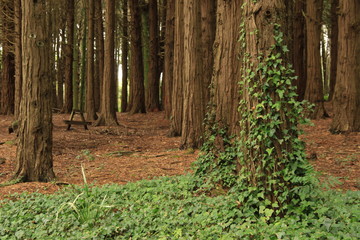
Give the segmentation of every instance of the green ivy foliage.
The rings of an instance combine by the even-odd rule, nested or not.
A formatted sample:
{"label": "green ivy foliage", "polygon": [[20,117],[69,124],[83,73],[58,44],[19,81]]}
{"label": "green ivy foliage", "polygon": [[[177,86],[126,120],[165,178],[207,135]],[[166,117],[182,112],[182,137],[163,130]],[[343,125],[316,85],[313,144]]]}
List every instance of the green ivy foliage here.
{"label": "green ivy foliage", "polygon": [[[56,194],[49,195],[35,194],[25,194],[14,196],[16,201],[7,200],[0,203],[0,239],[32,239],[36,240],[53,239],[65,239],[69,240],[88,239],[208,239],[221,239],[226,240],[239,239],[358,239],[360,232],[360,215],[358,207],[360,203],[360,192],[352,192],[344,193],[332,191],[328,192],[321,192],[319,196],[314,196],[314,211],[310,214],[289,214],[281,218],[275,218],[273,222],[269,222],[242,207],[237,198],[238,194],[230,194],[211,197],[204,194],[194,194],[194,175],[175,177],[163,177],[158,179],[141,181],[124,185],[109,185],[101,187],[81,187],[67,188]],[[88,219],[84,219],[75,214],[72,207],[64,207],[73,201],[80,212],[90,208],[98,214],[91,214]],[[303,202],[304,207],[311,202]],[[104,210],[105,205],[109,207]]]}

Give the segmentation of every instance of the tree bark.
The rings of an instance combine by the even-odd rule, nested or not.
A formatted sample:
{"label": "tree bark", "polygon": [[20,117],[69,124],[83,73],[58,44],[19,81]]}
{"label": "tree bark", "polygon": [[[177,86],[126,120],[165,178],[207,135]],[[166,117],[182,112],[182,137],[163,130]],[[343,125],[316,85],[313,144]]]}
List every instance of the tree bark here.
{"label": "tree bark", "polygon": [[184,76],[183,72],[184,64],[184,0],[175,1],[175,22],[174,45],[174,64],[173,81],[172,102],[171,115],[170,136],[180,136],[182,131],[183,107],[183,101],[184,97],[183,93],[184,87]]}
{"label": "tree bark", "polygon": [[141,46],[141,17],[139,4],[139,0],[129,0],[129,6],[131,17],[131,61],[130,72],[131,76],[130,89],[130,103],[128,107],[131,114],[138,113],[146,113],[145,102],[144,75],[143,58]]}
{"label": "tree bark", "polygon": [[74,49],[73,51],[74,45],[74,33],[75,15],[74,17],[75,9],[75,4],[74,0],[68,0],[66,3],[66,11],[67,9],[66,22],[67,42],[65,45],[64,53],[65,61],[64,79],[65,87],[65,99],[64,103],[63,112],[68,113],[72,112],[73,106],[73,63],[74,55],[73,57]]}
{"label": "tree bark", "polygon": [[339,1],[339,26],[342,26],[339,29],[338,54],[337,73],[337,78],[335,88],[333,101],[334,111],[334,117],[331,126],[331,131],[336,133],[343,132],[349,132],[360,131],[360,17],[359,13],[360,9],[360,2],[357,0],[349,0],[347,1]]}
{"label": "tree bark", "polygon": [[165,112],[166,117],[170,119],[171,115],[172,103],[173,79],[174,63],[174,49],[175,15],[175,0],[167,0],[166,17],[165,40],[164,72],[163,79],[164,90],[162,94],[163,103],[162,101],[163,108]]}
{"label": "tree bark", "polygon": [[294,70],[297,77],[296,81],[294,84],[297,88],[298,100],[302,101],[304,98],[306,87],[307,74],[306,63],[307,60],[306,55],[306,28],[304,14],[306,10],[305,5],[306,7],[305,1],[301,0],[296,0],[294,4],[293,30],[293,42],[292,55]]}
{"label": "tree bark", "polygon": [[94,1],[96,0],[89,0],[88,3],[88,21],[87,44],[87,63],[86,90],[86,111],[87,120],[92,121],[96,120],[97,116],[96,115],[95,109],[94,90],[94,16],[95,18],[94,12],[95,8]]}
{"label": "tree bark", "polygon": [[339,32],[338,25],[338,13],[339,0],[331,0],[331,19],[330,40],[330,73],[329,100],[330,102],[333,98],[335,87],[337,71],[338,51],[338,30]]}
{"label": "tree bark", "polygon": [[99,0],[95,1],[95,27],[96,49],[96,60],[95,62],[96,66],[95,71],[96,69],[97,74],[95,74],[94,85],[94,93],[95,111],[101,111],[100,107],[101,101],[100,102],[101,96],[102,98],[101,93],[103,92],[102,88],[103,82],[102,83],[104,72],[104,29],[103,20],[102,5],[102,1]]}
{"label": "tree bark", "polygon": [[180,148],[197,148],[201,146],[202,142],[202,136],[204,132],[203,122],[205,115],[206,105],[209,99],[209,85],[211,78],[211,70],[213,66],[212,46],[215,32],[214,22],[215,12],[214,1],[193,1],[189,0],[184,2],[184,23],[185,27],[184,50],[184,87],[183,116],[181,142]]}
{"label": "tree bark", "polygon": [[52,120],[51,97],[51,83],[50,74],[51,70],[49,65],[50,59],[49,50],[51,47],[50,34],[47,30],[46,11],[46,1],[32,1],[22,0],[22,25],[23,33],[22,37],[23,69],[23,88],[20,110],[19,136],[17,149],[15,178],[24,181],[40,181],[45,182],[54,180],[55,176],[53,170],[52,147]]}
{"label": "tree bark", "polygon": [[2,24],[2,44],[2,61],[3,69],[2,67],[1,86],[1,90],[0,113],[5,115],[9,115],[14,113],[14,105],[15,83],[15,67],[14,44],[14,35],[15,25],[13,20],[14,18],[14,1],[4,1],[0,10],[2,12],[1,16]]}
{"label": "tree bark", "polygon": [[159,82],[159,76],[160,78],[159,69],[159,32],[158,13],[158,9],[157,0],[149,0],[149,30],[150,41],[149,48],[150,52],[149,61],[148,82],[147,91],[147,99],[146,103],[147,107],[147,111],[152,112],[160,110],[159,87],[160,87]]}
{"label": "tree bark", "polygon": [[105,0],[105,18],[106,30],[104,66],[103,84],[102,88],[101,101],[101,113],[99,118],[94,125],[98,126],[102,125],[111,126],[118,125],[115,108],[116,95],[115,97],[113,89],[116,88],[115,81],[115,55],[114,57],[115,43],[115,0]]}
{"label": "tree bark", "polygon": [[14,107],[14,115],[15,119],[18,119],[20,108],[21,95],[22,87],[21,89],[22,81],[22,54],[21,45],[22,47],[21,38],[21,21],[22,17],[21,8],[21,0],[14,0],[14,14],[15,20],[14,18],[15,26],[15,86]]}
{"label": "tree bark", "polygon": [[304,98],[310,102],[315,105],[313,112],[308,116],[312,119],[317,119],[327,117],[327,114],[324,107],[324,99],[322,78],[321,69],[320,45],[321,27],[322,5],[322,1],[318,0],[306,0],[306,17],[307,39],[307,82],[305,94]]}
{"label": "tree bark", "polygon": [[123,1],[122,10],[123,14],[122,19],[122,31],[121,52],[122,78],[121,103],[121,112],[126,112],[128,100],[128,53],[129,49],[128,30],[128,2],[129,1],[125,0]]}

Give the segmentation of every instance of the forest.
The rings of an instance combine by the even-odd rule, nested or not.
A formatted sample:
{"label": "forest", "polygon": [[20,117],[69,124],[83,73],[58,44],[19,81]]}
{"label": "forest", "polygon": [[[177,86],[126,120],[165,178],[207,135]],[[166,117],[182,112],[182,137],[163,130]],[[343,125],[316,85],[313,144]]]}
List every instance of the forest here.
{"label": "forest", "polygon": [[0,0],[0,239],[360,239],[360,0],[46,0]]}

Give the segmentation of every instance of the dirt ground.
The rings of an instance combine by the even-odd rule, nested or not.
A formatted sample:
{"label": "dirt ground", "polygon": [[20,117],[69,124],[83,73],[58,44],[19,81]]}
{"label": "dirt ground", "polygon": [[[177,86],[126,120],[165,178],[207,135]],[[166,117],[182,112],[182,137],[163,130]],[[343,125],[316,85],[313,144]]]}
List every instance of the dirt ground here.
{"label": "dirt ground", "polygon": [[[112,183],[124,184],[142,179],[150,179],[158,176],[183,174],[190,171],[191,164],[196,158],[199,151],[189,150],[179,150],[180,137],[168,137],[169,122],[161,111],[156,113],[140,114],[131,115],[118,112],[118,120],[121,125],[117,127],[95,127],[89,126],[89,130],[84,130],[83,126],[72,126],[71,130],[67,132],[64,120],[68,120],[70,115],[62,114],[54,114],[53,149],[54,169],[58,183],[81,184],[83,180],[81,166],[84,167],[88,183],[93,183],[97,185]],[[307,143],[307,154],[315,168],[320,174],[321,180],[336,178],[342,183],[335,187],[346,190],[360,190],[360,133],[353,133],[345,135],[332,135],[328,130],[332,119],[314,121],[314,126],[304,126],[305,134],[301,137]],[[8,127],[12,121],[12,117],[6,116],[0,116],[0,184],[9,180],[15,167],[15,158],[16,154],[15,135],[8,133]],[[16,192],[32,192],[51,193],[61,188],[62,184],[52,183],[21,183],[0,187],[0,198]]]}

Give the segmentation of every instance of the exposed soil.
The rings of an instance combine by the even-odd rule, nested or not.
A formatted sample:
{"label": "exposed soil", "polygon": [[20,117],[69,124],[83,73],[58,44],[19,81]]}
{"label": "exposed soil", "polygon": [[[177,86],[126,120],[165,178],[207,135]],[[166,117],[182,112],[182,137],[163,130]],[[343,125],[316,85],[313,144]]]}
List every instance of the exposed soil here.
{"label": "exposed soil", "polygon": [[[118,113],[119,127],[95,127],[89,126],[89,130],[84,130],[83,126],[73,126],[69,132],[63,120],[68,120],[69,115],[61,114],[54,114],[53,118],[54,128],[53,134],[54,138],[53,149],[54,169],[58,183],[75,184],[83,184],[81,165],[85,169],[87,181],[99,185],[111,183],[124,184],[142,179],[150,179],[158,176],[183,174],[190,171],[191,164],[196,158],[199,151],[178,149],[180,137],[168,137],[169,122],[161,111],[156,113],[140,114],[133,115]],[[316,125],[303,127],[306,132],[302,137],[307,144],[307,154],[314,167],[321,173],[320,178],[324,180],[334,176],[342,183],[335,187],[347,190],[360,190],[360,133],[353,133],[345,135],[332,135],[328,130],[332,119],[325,119],[312,122]],[[12,117],[2,116],[0,120],[0,182],[4,183],[10,179],[15,167],[15,158],[16,154],[15,135],[8,133],[8,127],[12,121]],[[51,193],[61,188],[62,184],[50,183],[20,183],[11,185],[0,187],[0,198],[13,193],[26,191],[31,192]]]}

